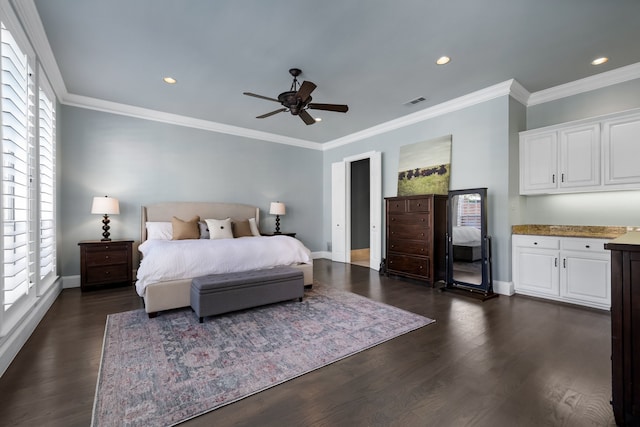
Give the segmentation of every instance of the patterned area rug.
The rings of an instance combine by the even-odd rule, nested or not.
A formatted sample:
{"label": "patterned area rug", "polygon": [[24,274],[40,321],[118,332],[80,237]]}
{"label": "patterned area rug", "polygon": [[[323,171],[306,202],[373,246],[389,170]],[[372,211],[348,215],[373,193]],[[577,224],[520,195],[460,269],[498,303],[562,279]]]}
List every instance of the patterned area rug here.
{"label": "patterned area rug", "polygon": [[337,290],[315,283],[313,290],[306,291],[303,302],[293,301],[207,318],[202,325],[190,308],[162,314],[149,320],[143,309],[110,315],[107,319],[100,372],[98,378],[92,421],[92,426],[161,426],[174,425],[279,384],[431,323],[433,320],[347,292]]}

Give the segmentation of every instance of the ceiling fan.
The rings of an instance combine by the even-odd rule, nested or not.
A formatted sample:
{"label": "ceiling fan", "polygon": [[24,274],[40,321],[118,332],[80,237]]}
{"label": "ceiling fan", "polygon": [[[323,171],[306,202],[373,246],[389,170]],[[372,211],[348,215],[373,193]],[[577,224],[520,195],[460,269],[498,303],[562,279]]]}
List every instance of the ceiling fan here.
{"label": "ceiling fan", "polygon": [[313,83],[305,80],[302,84],[298,84],[297,77],[303,72],[299,69],[293,68],[288,71],[293,77],[293,81],[290,90],[279,94],[277,99],[264,96],[248,92],[242,94],[279,103],[284,107],[256,117],[262,119],[279,113],[288,111],[293,115],[297,115],[308,125],[313,125],[316,121],[306,110],[311,109],[330,111],[346,113],[348,110],[348,106],[339,104],[331,104],[311,103],[312,97],[310,96],[317,86]]}

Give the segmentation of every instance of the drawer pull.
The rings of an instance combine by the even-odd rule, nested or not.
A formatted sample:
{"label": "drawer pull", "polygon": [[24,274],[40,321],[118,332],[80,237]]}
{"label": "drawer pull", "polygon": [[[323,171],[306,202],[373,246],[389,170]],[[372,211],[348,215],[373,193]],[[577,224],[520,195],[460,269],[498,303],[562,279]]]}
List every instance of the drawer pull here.
{"label": "drawer pull", "polygon": [[106,254],[105,259],[109,259],[109,256],[107,255]]}
{"label": "drawer pull", "polygon": [[590,245],[585,245],[585,246],[588,250],[590,247]]}
{"label": "drawer pull", "polygon": [[538,242],[534,242],[534,245],[538,245]]}
{"label": "drawer pull", "polygon": [[554,258],[554,266],[557,267],[558,265],[558,258]]}

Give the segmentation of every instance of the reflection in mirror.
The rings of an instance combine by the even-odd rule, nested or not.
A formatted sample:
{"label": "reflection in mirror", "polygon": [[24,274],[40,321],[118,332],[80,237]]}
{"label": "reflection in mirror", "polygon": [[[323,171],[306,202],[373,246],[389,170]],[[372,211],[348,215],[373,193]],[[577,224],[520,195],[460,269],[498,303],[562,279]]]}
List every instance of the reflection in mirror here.
{"label": "reflection in mirror", "polygon": [[451,210],[453,254],[453,280],[478,285],[482,285],[482,256],[481,245],[482,241],[481,228],[481,198],[479,193],[471,193],[467,194],[456,195],[451,198]]}
{"label": "reflection in mirror", "polygon": [[447,245],[446,257],[447,271],[447,278],[446,285],[442,290],[463,291],[485,299],[494,297],[491,273],[491,254],[490,239],[487,233],[487,211],[486,206],[487,188],[477,188],[475,189],[450,191],[448,198]]}

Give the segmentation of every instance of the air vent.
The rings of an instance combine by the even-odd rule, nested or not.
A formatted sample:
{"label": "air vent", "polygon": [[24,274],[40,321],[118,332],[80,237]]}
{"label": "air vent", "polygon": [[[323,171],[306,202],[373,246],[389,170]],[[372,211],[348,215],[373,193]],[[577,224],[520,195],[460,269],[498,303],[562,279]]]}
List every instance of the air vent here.
{"label": "air vent", "polygon": [[404,105],[409,106],[417,104],[421,102],[426,101],[426,98],[422,97],[418,97],[403,104]]}

